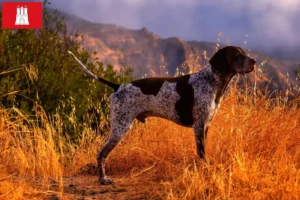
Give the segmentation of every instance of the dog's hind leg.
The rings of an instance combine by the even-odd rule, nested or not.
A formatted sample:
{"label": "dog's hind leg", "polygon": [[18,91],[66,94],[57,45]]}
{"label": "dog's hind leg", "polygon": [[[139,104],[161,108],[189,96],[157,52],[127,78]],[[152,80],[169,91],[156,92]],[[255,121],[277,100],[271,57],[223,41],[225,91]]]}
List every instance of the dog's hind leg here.
{"label": "dog's hind leg", "polygon": [[105,173],[105,161],[108,155],[117,145],[125,136],[128,130],[129,130],[134,119],[135,118],[126,116],[126,113],[121,113],[123,114],[118,113],[118,117],[116,118],[112,117],[112,128],[111,133],[107,141],[103,147],[98,154],[97,160],[98,164],[99,178],[99,183],[105,185],[112,184],[113,182]]}

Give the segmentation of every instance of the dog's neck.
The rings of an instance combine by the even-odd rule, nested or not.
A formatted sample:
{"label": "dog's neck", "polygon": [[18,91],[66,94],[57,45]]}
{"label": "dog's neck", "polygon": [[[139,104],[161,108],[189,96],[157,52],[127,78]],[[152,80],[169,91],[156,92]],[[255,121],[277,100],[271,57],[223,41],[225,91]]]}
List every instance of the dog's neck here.
{"label": "dog's neck", "polygon": [[237,74],[234,72],[227,72],[229,73],[220,72],[213,70],[212,66],[210,65],[208,66],[209,70],[211,70],[214,82],[216,88],[216,92],[215,103],[218,104],[219,104],[220,101],[229,83],[233,77],[233,76]]}

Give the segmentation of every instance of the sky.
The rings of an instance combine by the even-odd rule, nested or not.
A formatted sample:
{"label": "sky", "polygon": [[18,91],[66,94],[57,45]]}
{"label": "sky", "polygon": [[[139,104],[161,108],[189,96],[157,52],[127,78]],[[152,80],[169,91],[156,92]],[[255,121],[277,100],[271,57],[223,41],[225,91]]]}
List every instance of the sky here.
{"label": "sky", "polygon": [[73,14],[93,22],[107,23],[120,25],[132,29],[140,29],[145,27],[150,31],[162,37],[170,37],[175,36],[180,37],[185,40],[192,40],[216,42],[220,32],[222,32],[221,42],[227,44],[229,39],[231,45],[236,45],[248,48],[253,48],[258,47],[262,50],[271,50],[276,47],[300,47],[300,0],[50,0],[52,6],[68,13]]}

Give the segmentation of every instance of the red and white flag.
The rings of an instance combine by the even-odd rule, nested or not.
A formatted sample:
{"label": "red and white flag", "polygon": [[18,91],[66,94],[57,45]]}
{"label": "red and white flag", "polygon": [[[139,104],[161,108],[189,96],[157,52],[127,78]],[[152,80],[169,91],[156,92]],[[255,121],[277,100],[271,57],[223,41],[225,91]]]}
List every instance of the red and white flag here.
{"label": "red and white flag", "polygon": [[5,29],[41,29],[42,27],[43,19],[42,21],[43,15],[43,7],[42,2],[2,2],[2,28]]}

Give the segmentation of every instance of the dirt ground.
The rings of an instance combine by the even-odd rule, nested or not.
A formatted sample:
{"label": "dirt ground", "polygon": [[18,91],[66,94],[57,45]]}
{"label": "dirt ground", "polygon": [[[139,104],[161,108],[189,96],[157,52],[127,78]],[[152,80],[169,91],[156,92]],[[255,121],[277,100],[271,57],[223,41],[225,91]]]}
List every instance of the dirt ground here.
{"label": "dirt ground", "polygon": [[143,200],[150,199],[157,200],[164,199],[163,193],[162,189],[163,185],[160,180],[146,180],[145,177],[134,177],[123,175],[120,177],[112,177],[114,182],[112,185],[100,185],[98,181],[98,177],[95,166],[91,165],[87,165],[81,169],[81,172],[73,176],[63,176],[63,185],[61,189],[59,182],[53,180],[47,192],[32,196],[27,196],[28,199],[61,200],[119,200]]}
{"label": "dirt ground", "polygon": [[147,199],[160,199],[164,198],[157,194],[161,185],[157,183],[153,183],[136,179],[132,180],[129,177],[128,179],[114,178],[114,184],[106,186],[100,185],[98,181],[98,177],[95,175],[77,175],[72,177],[64,177],[63,194],[59,193],[59,184],[55,183],[52,184],[48,193],[46,197],[43,197],[43,199],[54,200],[72,200],[90,200],[95,199],[108,200],[112,199],[121,200],[127,200],[136,199],[140,200]]}

